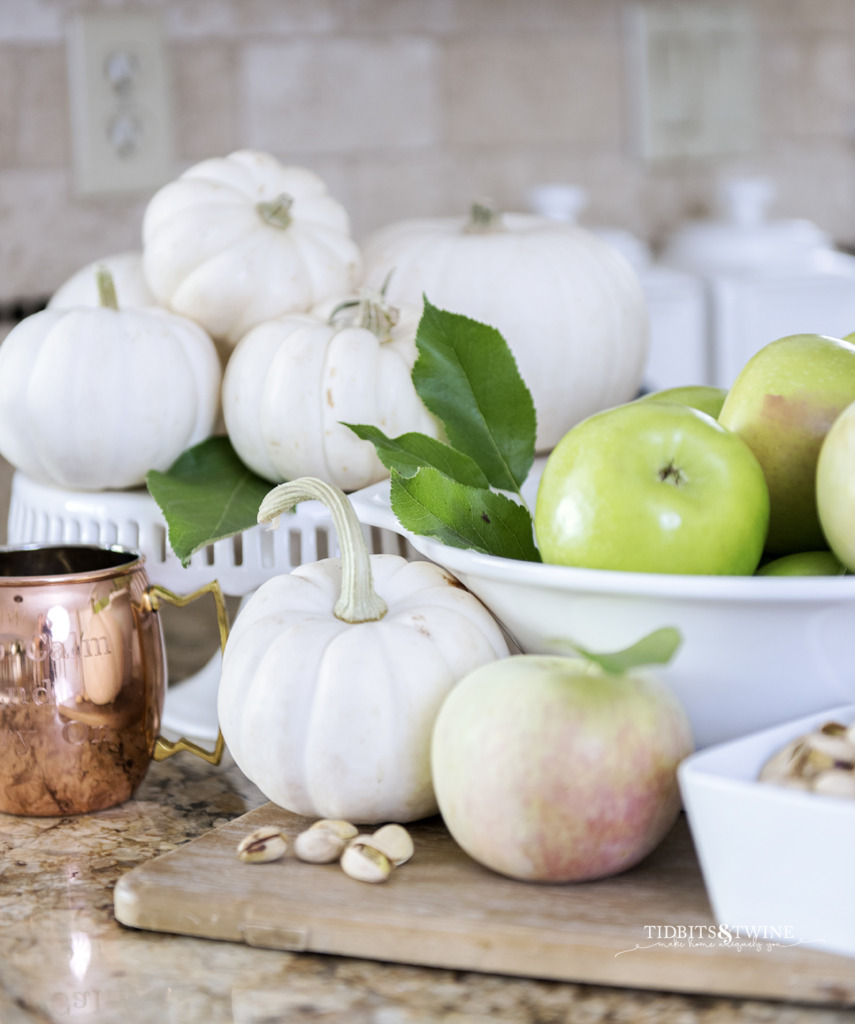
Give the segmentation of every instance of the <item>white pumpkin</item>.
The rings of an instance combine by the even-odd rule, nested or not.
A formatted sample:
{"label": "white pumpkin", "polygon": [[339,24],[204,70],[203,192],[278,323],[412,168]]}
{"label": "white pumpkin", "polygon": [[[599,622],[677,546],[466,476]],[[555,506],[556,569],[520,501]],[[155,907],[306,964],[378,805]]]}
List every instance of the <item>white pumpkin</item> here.
{"label": "white pumpkin", "polygon": [[157,308],[117,310],[110,275],[102,277],[104,305],[91,308],[41,310],[17,324],[0,344],[0,453],[8,462],[38,482],[73,490],[118,490],[142,485],[149,469],[167,470],[184,450],[210,436],[217,418],[222,368],[213,342],[197,323]]}
{"label": "white pumpkin", "polygon": [[123,308],[156,306],[157,303],[146,282],[143,271],[142,252],[134,250],[113,254],[88,264],[77,271],[56,289],[47,304],[50,309],[67,309],[100,305],[96,278],[98,267],[104,266],[112,276],[118,304]]}
{"label": "white pumpkin", "polygon": [[337,530],[341,557],[307,564],[265,582],[241,607],[226,644],[218,693],[218,711],[223,737],[238,767],[273,802],[290,811],[307,816],[345,819],[360,823],[411,821],[437,813],[430,769],[430,743],[435,718],[446,695],[472,669],[509,653],[503,634],[486,608],[438,566],[426,561],[408,561],[396,555],[369,555],[355,511],[343,492],[319,480],[302,479],[275,487],[260,506],[259,522],[273,521],[303,499],[318,499],[328,504]]}
{"label": "white pumpkin", "polygon": [[375,232],[363,246],[364,282],[377,288],[393,270],[387,291],[390,303],[419,302],[424,294],[433,305],[490,324],[501,332],[515,356],[521,374],[532,394],[538,417],[537,448],[549,451],[573,425],[596,411],[634,398],[641,383],[648,350],[648,317],[645,297],[635,272],[620,253],[588,230],[539,216],[509,213],[501,216],[477,205],[471,218],[432,218],[397,222]]}
{"label": "white pumpkin", "polygon": [[347,491],[362,488],[389,476],[370,442],[359,439],[344,423],[375,425],[392,437],[411,430],[439,437],[442,427],[420,401],[410,377],[417,354],[415,338],[420,312],[415,306],[390,311],[379,294],[364,293],[351,309],[328,320],[307,314],[281,317],[258,326],[245,335],[231,354],[223,381],[223,415],[232,446],[245,464],[273,483],[305,476],[319,477]]}
{"label": "white pumpkin", "polygon": [[148,203],[143,220],[143,265],[147,283],[160,305],[197,320],[217,340],[233,346],[253,326],[283,314],[305,311],[329,295],[349,292],[356,286],[361,264],[360,251],[351,237],[347,212],[328,192],[322,179],[308,169],[283,165],[269,154],[242,149],[225,157],[206,160],[188,169],[181,177],[160,189]]}

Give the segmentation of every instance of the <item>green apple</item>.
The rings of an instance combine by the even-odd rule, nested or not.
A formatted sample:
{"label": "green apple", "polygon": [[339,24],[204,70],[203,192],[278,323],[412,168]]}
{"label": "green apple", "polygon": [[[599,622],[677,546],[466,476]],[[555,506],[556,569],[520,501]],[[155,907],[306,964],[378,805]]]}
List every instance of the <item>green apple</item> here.
{"label": "green apple", "polygon": [[687,385],[660,390],[641,396],[637,401],[669,401],[687,405],[706,413],[717,419],[728,391],[724,389],[708,385]]}
{"label": "green apple", "polygon": [[685,405],[667,402],[635,401],[595,414],[573,427],[562,439],[547,459],[537,494],[534,521],[539,550],[544,562],[600,569],[668,573],[753,575],[762,555],[769,519],[769,497],[761,466],[747,445],[708,415]]}
{"label": "green apple", "polygon": [[756,576],[828,576],[843,575],[847,569],[834,554],[828,550],[807,551],[779,557],[763,564],[757,571]]}
{"label": "green apple", "polygon": [[752,448],[764,470],[770,495],[770,522],[766,554],[774,556],[827,547],[818,515],[815,480],[819,450],[832,424],[843,409],[855,399],[855,345],[848,341],[815,334],[785,336],[765,346],[748,361],[729,390],[718,421],[741,438]]}
{"label": "green apple", "polygon": [[817,462],[816,483],[816,494],[819,518],[827,542],[831,549],[849,571],[855,572],[855,402],[846,407],[831,426],[822,444]]}

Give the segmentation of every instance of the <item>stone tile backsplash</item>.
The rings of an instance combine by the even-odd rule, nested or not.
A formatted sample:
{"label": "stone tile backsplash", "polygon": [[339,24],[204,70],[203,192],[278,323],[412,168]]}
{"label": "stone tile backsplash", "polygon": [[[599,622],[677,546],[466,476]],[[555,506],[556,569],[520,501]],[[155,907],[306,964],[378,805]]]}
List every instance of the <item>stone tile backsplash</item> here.
{"label": "stone tile backsplash", "polygon": [[[755,151],[737,158],[649,163],[635,152],[634,104],[627,69],[628,12],[635,0],[136,0],[133,6],[160,10],[166,25],[176,124],[175,176],[194,161],[251,146],[317,170],[350,212],[356,238],[400,217],[461,213],[475,197],[489,195],[505,207],[524,208],[528,187],[541,180],[562,180],[583,186],[591,196],[582,221],[626,227],[656,244],[683,218],[707,211],[717,179],[726,174],[769,174],[778,185],[775,215],[808,217],[846,245],[855,243],[855,8],[851,0],[741,0],[753,13],[757,31],[758,137]],[[149,195],[77,196],[72,176],[65,39],[68,16],[84,6],[123,7],[123,0],[0,0],[0,302],[48,294],[78,267],[102,255],[139,246],[141,219]]]}

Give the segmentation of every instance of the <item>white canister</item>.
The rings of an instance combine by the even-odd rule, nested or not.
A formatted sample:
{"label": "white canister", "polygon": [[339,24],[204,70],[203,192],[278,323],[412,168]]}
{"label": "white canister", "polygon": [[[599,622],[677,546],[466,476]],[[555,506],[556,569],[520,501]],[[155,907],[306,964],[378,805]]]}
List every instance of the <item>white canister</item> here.
{"label": "white canister", "polygon": [[711,383],[728,389],[749,358],[771,341],[793,333],[818,333],[841,337],[855,331],[855,259],[836,250],[829,236],[805,219],[769,219],[766,212],[774,196],[774,185],[767,179],[732,179],[721,184],[718,197],[719,217],[687,222],[677,229],[663,249],[662,263],[695,276],[704,286],[709,314]]}

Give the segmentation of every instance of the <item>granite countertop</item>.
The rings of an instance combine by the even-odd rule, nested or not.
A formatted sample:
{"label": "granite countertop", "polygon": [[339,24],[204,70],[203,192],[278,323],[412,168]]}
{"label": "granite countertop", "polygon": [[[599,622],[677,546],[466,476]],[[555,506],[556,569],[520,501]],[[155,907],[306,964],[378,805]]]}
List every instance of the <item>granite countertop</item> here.
{"label": "granite countertop", "polygon": [[[132,799],[117,807],[77,817],[35,818],[0,814],[0,1024],[79,1021],[101,1024],[298,1024],[302,1021],[356,1024],[564,1024],[628,1024],[724,1024],[728,1022],[798,1024],[840,1024],[855,1021],[855,1011],[720,997],[701,997],[517,978],[256,948],[247,945],[134,930],[115,921],[112,890],[123,873],[267,802],[263,794],[244,777],[227,753],[218,768],[184,753],[152,766]],[[196,606],[161,611],[174,685],[203,666],[218,644],[210,611]]]}
{"label": "granite countertop", "polygon": [[266,802],[227,756],[220,767],[213,767],[185,753],[152,765],[134,798],[119,807],[79,817],[37,818],[0,815],[0,1020],[5,1024],[70,1021],[204,1024],[314,1021],[383,1024],[521,1022],[657,1022],[661,1024],[720,1024],[725,1021],[830,1024],[855,1020],[855,1011],[706,997],[695,997],[504,977],[252,948],[245,945],[132,930],[114,920],[112,891],[117,879],[126,871]]}

